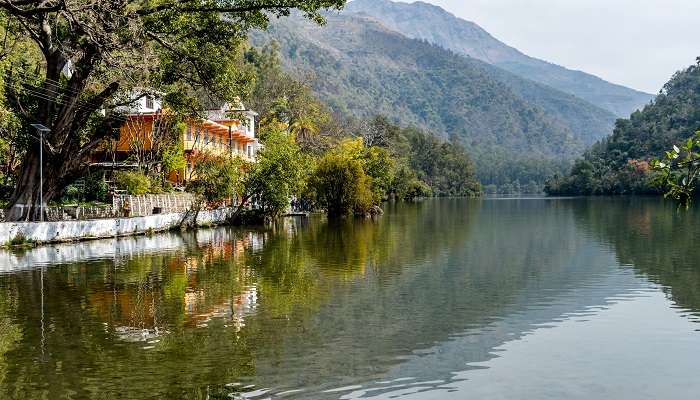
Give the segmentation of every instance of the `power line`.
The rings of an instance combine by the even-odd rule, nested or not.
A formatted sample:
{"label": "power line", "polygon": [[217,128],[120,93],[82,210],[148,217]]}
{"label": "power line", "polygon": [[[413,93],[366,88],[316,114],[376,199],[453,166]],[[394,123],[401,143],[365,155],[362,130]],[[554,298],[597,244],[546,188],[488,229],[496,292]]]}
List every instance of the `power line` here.
{"label": "power line", "polygon": [[[35,97],[58,104],[64,105],[68,105],[67,101],[60,96],[65,96],[65,94],[30,84],[26,82],[19,82],[25,91],[31,93]],[[90,100],[76,98],[76,105],[78,109],[81,109],[90,106],[100,109],[103,105]]]}
{"label": "power line", "polygon": [[[69,91],[75,94],[81,94],[77,90],[68,88],[63,86],[60,81],[55,80],[47,78],[42,78],[44,83],[47,83],[57,89]],[[12,70],[14,71],[7,71],[6,74],[12,76],[10,75],[16,74],[22,76],[26,79],[34,78],[36,77],[26,72]]]}

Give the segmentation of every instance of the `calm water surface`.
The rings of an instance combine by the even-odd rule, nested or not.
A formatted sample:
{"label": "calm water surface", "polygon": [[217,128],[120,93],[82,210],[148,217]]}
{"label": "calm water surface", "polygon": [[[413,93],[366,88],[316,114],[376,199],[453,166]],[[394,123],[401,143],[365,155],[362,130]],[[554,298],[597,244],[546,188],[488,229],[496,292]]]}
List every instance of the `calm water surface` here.
{"label": "calm water surface", "polygon": [[376,221],[327,222],[323,218],[289,219],[269,229],[253,231],[224,229],[43,247],[23,252],[0,252],[0,398],[93,399],[243,399],[468,399],[697,399],[700,392],[700,256],[700,210],[678,212],[672,204],[654,199],[617,199],[437,200],[408,205],[388,206],[387,215]]}

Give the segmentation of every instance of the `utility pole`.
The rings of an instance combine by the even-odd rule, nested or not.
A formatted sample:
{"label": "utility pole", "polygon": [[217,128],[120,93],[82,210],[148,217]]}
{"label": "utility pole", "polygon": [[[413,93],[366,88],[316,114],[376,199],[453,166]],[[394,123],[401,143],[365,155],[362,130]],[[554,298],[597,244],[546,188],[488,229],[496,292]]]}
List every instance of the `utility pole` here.
{"label": "utility pole", "polygon": [[43,146],[44,136],[45,132],[49,132],[51,130],[45,126],[41,124],[31,124],[39,133],[40,155],[40,221],[43,222],[44,220],[44,212],[43,187]]}

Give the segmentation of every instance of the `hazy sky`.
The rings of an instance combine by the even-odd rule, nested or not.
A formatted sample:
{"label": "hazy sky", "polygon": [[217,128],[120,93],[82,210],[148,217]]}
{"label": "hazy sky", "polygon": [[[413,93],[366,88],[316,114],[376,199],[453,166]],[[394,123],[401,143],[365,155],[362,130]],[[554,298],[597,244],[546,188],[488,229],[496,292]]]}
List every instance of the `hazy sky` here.
{"label": "hazy sky", "polygon": [[423,0],[442,7],[460,17],[477,23],[497,38],[529,55],[562,65],[569,68],[582,70],[599,76],[607,80],[656,94],[674,72],[691,65],[700,54],[700,0]]}

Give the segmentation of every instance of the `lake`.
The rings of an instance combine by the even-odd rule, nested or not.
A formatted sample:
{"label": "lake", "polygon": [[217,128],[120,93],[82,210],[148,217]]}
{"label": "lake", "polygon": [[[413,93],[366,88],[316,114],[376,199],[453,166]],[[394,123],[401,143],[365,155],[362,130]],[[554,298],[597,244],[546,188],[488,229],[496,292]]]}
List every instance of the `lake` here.
{"label": "lake", "polygon": [[679,212],[672,203],[653,198],[591,199],[447,199],[386,206],[386,215],[376,220],[327,221],[321,216],[288,220],[258,231],[226,228],[40,247],[24,251],[0,251],[0,399],[101,399],[391,399],[696,399],[700,390],[700,209]]}

